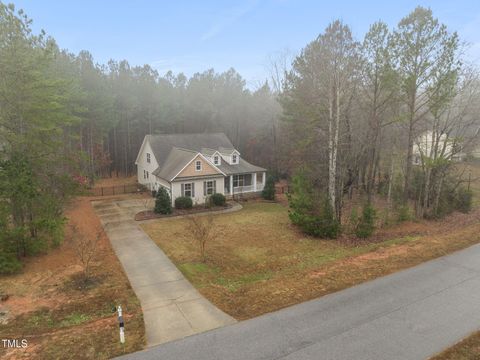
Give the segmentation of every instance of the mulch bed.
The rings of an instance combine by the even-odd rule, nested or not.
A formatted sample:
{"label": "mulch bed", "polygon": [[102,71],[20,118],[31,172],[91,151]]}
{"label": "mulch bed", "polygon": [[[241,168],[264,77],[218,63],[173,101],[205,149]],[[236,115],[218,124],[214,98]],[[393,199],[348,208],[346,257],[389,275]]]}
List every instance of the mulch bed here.
{"label": "mulch bed", "polygon": [[233,207],[233,203],[227,203],[223,206],[215,206],[208,208],[204,206],[195,206],[190,209],[173,209],[172,213],[167,215],[154,213],[153,210],[142,211],[136,214],[134,218],[137,221],[147,220],[159,218],[167,218],[172,217],[189,215],[208,212],[215,212],[225,210]]}

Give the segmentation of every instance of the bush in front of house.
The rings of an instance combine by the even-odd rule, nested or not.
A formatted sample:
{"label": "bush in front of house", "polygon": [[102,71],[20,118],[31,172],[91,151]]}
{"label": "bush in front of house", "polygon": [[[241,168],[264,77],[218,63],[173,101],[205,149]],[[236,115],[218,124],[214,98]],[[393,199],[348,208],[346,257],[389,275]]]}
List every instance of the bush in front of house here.
{"label": "bush in front of house", "polygon": [[360,238],[366,238],[370,237],[373,233],[375,229],[375,225],[376,211],[370,203],[367,203],[363,208],[362,215],[358,224],[355,231],[356,236]]}
{"label": "bush in front of house", "polygon": [[164,187],[160,187],[158,191],[156,192],[156,196],[154,212],[156,213],[163,214],[170,214],[172,211],[171,200],[169,195],[167,191]]}
{"label": "bush in front of house", "polygon": [[268,200],[275,200],[275,178],[271,175],[269,175],[266,180],[265,186],[262,192],[262,195],[263,199]]}
{"label": "bush in front of house", "polygon": [[226,203],[226,198],[223,194],[219,193],[215,193],[210,196],[210,199],[209,199],[214,206],[224,206]]}
{"label": "bush in front of house", "polygon": [[183,196],[182,196],[175,199],[175,208],[178,209],[189,209],[193,207],[193,203],[192,198]]}

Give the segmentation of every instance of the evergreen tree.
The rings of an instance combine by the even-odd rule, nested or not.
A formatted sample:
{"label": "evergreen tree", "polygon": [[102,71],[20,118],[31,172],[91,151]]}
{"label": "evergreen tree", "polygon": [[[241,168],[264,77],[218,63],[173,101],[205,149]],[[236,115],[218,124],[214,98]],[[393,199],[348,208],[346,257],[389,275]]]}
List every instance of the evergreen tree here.
{"label": "evergreen tree", "polygon": [[266,180],[265,186],[262,192],[262,197],[266,200],[275,200],[275,184],[274,177],[271,175],[269,175]]}
{"label": "evergreen tree", "polygon": [[290,207],[289,216],[293,224],[299,226],[305,234],[323,238],[337,238],[340,233],[340,223],[336,220],[333,208],[330,203],[329,199],[318,194],[308,176],[306,170],[301,170],[293,176],[292,183],[292,193],[288,194],[289,204]]}
{"label": "evergreen tree", "polygon": [[363,208],[362,215],[358,224],[355,232],[358,238],[366,238],[370,237],[373,233],[375,229],[375,224],[376,212],[371,203],[367,203]]}
{"label": "evergreen tree", "polygon": [[156,194],[155,206],[154,211],[155,213],[164,214],[170,214],[172,211],[171,199],[167,191],[164,187],[160,187]]}

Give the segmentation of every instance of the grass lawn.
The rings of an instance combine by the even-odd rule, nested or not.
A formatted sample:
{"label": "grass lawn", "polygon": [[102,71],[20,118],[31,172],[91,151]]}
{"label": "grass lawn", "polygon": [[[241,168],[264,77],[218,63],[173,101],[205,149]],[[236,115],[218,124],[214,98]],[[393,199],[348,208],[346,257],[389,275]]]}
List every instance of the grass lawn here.
{"label": "grass lawn", "polygon": [[[85,289],[79,288],[76,277],[81,270],[71,243],[71,234],[67,232],[64,243],[59,247],[44,255],[28,258],[22,273],[11,276],[0,276],[0,293],[9,294],[9,299],[0,302],[0,311],[8,313],[6,323],[0,323],[0,339],[27,339],[28,347],[24,349],[7,349],[0,346],[0,359],[107,359],[128,352],[141,350],[145,344],[143,316],[139,301],[132,290],[119,262],[114,253],[107,238],[103,232],[88,198],[78,198],[66,212],[69,222],[76,224],[80,232],[87,236],[96,236],[99,230],[101,235],[98,245],[98,254],[92,269],[93,282]],[[112,312],[112,306],[122,304],[124,312],[126,337],[125,348],[119,342],[119,332],[116,314]]]}
{"label": "grass lawn", "polygon": [[377,232],[373,241],[352,245],[350,241],[316,239],[305,236],[289,223],[287,207],[277,203],[248,202],[240,212],[214,215],[214,223],[220,234],[206,246],[207,261],[202,263],[197,243],[193,241],[187,228],[189,219],[156,220],[142,225],[145,230],[166,253],[200,292],[220,308],[237,319],[246,319],[327,294],[422,262],[468,246],[480,241],[480,211],[476,210],[470,214],[454,214],[440,222],[419,221],[403,223]]}

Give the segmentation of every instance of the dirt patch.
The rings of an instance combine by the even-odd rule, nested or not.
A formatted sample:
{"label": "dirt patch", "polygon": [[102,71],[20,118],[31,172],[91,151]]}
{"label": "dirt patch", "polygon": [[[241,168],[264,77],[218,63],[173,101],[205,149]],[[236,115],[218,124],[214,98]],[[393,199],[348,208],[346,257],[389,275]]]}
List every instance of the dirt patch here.
{"label": "dirt patch", "polygon": [[[82,269],[74,252],[71,231],[67,225],[64,242],[57,248],[44,255],[27,259],[22,273],[12,276],[0,277],[0,289],[7,289],[10,298],[0,304],[8,313],[8,322],[0,326],[0,333],[9,338],[28,339],[28,348],[21,350],[8,350],[0,348],[1,359],[38,358],[47,359],[108,358],[123,354],[124,350],[118,341],[118,327],[115,314],[111,311],[114,305],[122,304],[128,328],[128,341],[125,347],[126,352],[139,350],[145,345],[143,318],[139,302],[132,290],[120,264],[114,253],[97,217],[90,203],[93,198],[81,197],[71,203],[65,213],[69,224],[75,224],[80,232],[85,236],[93,237],[100,233],[97,256],[92,268],[92,279],[102,279],[83,289],[70,285]],[[135,198],[139,196],[126,195],[113,197],[117,199]]]}

